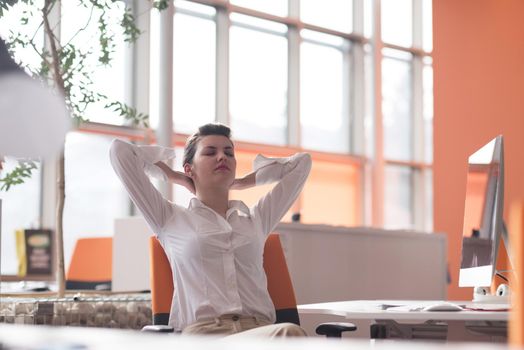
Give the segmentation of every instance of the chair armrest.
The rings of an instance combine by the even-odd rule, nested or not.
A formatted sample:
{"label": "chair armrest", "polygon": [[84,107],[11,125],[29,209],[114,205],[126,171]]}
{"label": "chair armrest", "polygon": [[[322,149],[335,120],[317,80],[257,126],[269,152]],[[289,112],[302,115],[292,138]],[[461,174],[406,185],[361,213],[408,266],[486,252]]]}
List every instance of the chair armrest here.
{"label": "chair armrest", "polygon": [[340,338],[342,332],[349,331],[354,331],[358,328],[354,324],[350,323],[340,322],[329,322],[327,323],[323,323],[316,327],[316,333],[320,335],[324,335],[327,337],[335,337]]}
{"label": "chair armrest", "polygon": [[164,325],[146,325],[140,330],[143,332],[162,333],[172,333],[174,332],[174,328],[170,326]]}

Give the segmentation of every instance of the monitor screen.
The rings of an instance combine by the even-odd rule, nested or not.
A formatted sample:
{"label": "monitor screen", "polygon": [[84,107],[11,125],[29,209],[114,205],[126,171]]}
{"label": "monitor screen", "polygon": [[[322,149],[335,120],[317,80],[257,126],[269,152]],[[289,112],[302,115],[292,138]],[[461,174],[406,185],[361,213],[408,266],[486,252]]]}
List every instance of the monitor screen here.
{"label": "monitor screen", "polygon": [[465,287],[490,286],[495,269],[498,249],[502,228],[504,176],[503,167],[503,141],[502,136],[498,136],[471,155],[468,160],[468,165],[462,245],[462,259],[459,278],[459,286]]}

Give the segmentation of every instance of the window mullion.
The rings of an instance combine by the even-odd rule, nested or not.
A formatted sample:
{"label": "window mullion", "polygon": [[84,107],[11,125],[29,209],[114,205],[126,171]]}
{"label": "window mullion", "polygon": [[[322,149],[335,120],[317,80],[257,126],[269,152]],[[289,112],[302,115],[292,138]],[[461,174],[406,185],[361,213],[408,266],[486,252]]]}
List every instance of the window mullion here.
{"label": "window mullion", "polygon": [[[346,116],[349,125],[350,145],[350,153],[356,155],[364,156],[365,152],[365,96],[365,55],[362,43],[353,43],[351,51],[352,55],[349,57],[351,66],[351,73],[347,75],[347,83],[351,92],[344,104],[348,109]],[[362,184],[359,189],[360,193],[360,213],[359,217],[360,223],[364,223],[366,215],[364,208],[366,208],[366,201],[364,181],[361,181]],[[360,178],[364,179],[365,170],[361,167]],[[350,53],[345,54],[350,56]]]}
{"label": "window mullion", "polygon": [[288,138],[287,143],[289,146],[298,147],[300,146],[300,94],[300,46],[301,40],[299,30],[296,26],[290,26],[288,29],[288,105],[288,126],[287,134]]}
{"label": "window mullion", "polygon": [[301,129],[300,118],[300,50],[301,40],[299,23],[300,11],[300,0],[289,0],[288,9],[289,17],[294,19],[293,24],[288,24],[288,110],[287,146],[300,147],[301,143],[300,133]]}
{"label": "window mullion", "polygon": [[149,98],[150,94],[150,19],[149,11],[152,9],[150,3],[139,0],[133,0],[133,13],[136,20],[136,24],[138,28],[142,33],[134,43],[130,45],[130,53],[126,56],[130,58],[131,67],[130,71],[131,81],[125,86],[129,86],[129,104],[135,107],[141,113],[150,114]]}
{"label": "window mullion", "polygon": [[[300,15],[300,0],[289,0],[288,7],[289,17],[295,19],[294,24],[288,24],[288,112],[287,145],[293,147],[300,147],[301,143],[300,103],[300,53],[301,39],[300,32],[301,28]],[[299,197],[292,207],[293,213],[300,213],[302,209],[303,197],[302,192]]]}
{"label": "window mullion", "polygon": [[412,0],[413,7],[412,18],[413,23],[412,32],[413,41],[412,46],[416,48],[423,48],[423,11],[422,0]]}
{"label": "window mullion", "polygon": [[374,0],[374,12],[373,49],[373,90],[374,140],[374,153],[372,163],[372,206],[372,226],[381,227],[384,225],[384,180],[384,159],[383,142],[382,97],[382,50],[383,44],[381,38],[381,0]]}
{"label": "window mullion", "polygon": [[[158,99],[159,109],[159,124],[156,132],[158,144],[163,146],[172,147],[173,121],[173,105],[172,101],[173,93],[173,34],[174,6],[171,1],[168,8],[160,12],[159,17],[159,23],[160,27],[159,34],[159,65],[163,70],[159,77],[159,85],[158,89],[159,93]],[[173,189],[171,184],[164,182],[158,182],[159,190],[168,200],[173,200]]]}
{"label": "window mullion", "polygon": [[412,151],[413,156],[412,160],[418,162],[423,162],[424,160],[425,149],[424,134],[423,105],[423,66],[422,57],[414,56],[412,64],[412,91],[413,97],[412,104],[413,140]]}
{"label": "window mullion", "polygon": [[351,115],[349,117],[351,121],[352,127],[350,131],[351,139],[351,153],[359,155],[364,155],[365,143],[365,128],[364,124],[365,112],[365,56],[363,45],[359,43],[354,43],[351,50],[352,56],[352,74],[348,76],[348,80],[351,79],[352,87],[351,97],[349,102],[352,106]]}
{"label": "window mullion", "polygon": [[[416,53],[414,55],[412,68],[413,72],[412,80],[413,106],[413,145],[412,145],[414,161],[423,162],[425,151],[423,105],[423,56]],[[427,227],[426,219],[427,205],[427,196],[425,176],[426,169],[418,168],[413,168],[413,206],[412,210],[414,219],[414,229],[423,230]],[[413,0],[413,11],[412,15],[413,25],[413,48],[423,48],[423,11],[422,0]]]}
{"label": "window mullion", "polygon": [[366,0],[354,0],[353,3],[353,33],[355,33],[359,35],[363,35],[364,33],[364,1]]}
{"label": "window mullion", "polygon": [[[413,99],[412,103],[413,137],[413,143],[412,148],[413,156],[413,160],[417,162],[423,162],[425,152],[424,131],[423,108],[423,84],[422,80],[423,74],[423,66],[422,57],[414,55],[412,67],[412,89]],[[414,228],[421,230],[425,229],[426,206],[426,202],[425,198],[426,194],[425,188],[424,173],[423,169],[418,169],[414,168],[413,191],[413,206],[412,211],[414,219]]]}
{"label": "window mullion", "polygon": [[229,50],[230,28],[231,23],[230,21],[228,8],[222,7],[217,7],[216,22],[217,29],[216,34],[217,40],[216,51],[216,121],[228,125],[230,124],[229,103]]}
{"label": "window mullion", "polygon": [[425,173],[425,169],[417,168],[412,168],[412,208],[414,229],[423,231],[426,227],[425,219],[426,207],[427,202],[425,196],[425,181],[424,177]]}
{"label": "window mullion", "polygon": [[355,113],[356,103],[355,105],[356,96],[361,93],[351,81],[353,74],[355,70],[353,57],[355,47],[349,48],[351,44],[345,41],[342,54],[343,59],[342,72],[342,92],[343,96],[342,103],[342,128],[347,130],[348,139],[344,152],[354,153],[354,140],[352,131],[355,127]]}
{"label": "window mullion", "polygon": [[300,17],[300,0],[289,0],[288,7],[288,16],[294,20],[298,20]]}

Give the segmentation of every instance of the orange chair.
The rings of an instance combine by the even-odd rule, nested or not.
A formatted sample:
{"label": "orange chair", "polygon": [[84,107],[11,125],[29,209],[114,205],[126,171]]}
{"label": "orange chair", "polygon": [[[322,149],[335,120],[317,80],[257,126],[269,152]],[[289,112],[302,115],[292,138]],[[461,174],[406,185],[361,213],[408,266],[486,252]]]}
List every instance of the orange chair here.
{"label": "orange chair", "polygon": [[155,236],[151,236],[149,241],[150,261],[150,279],[153,322],[154,325],[168,325],[172,299],[174,289],[172,271],[167,257],[163,248]]}
{"label": "orange chair", "polygon": [[66,276],[66,289],[86,289],[111,290],[112,270],[112,237],[97,237],[95,238],[82,238],[77,240]]}
{"label": "orange chair", "polygon": [[[289,322],[300,325],[295,295],[278,233],[273,233],[267,238],[264,251],[264,268],[267,276],[268,290],[274,304],[277,318],[276,323]],[[172,273],[169,262],[162,247],[156,237],[152,236],[150,240],[150,269],[153,324],[160,327],[145,326],[144,331],[167,332],[174,331],[169,327],[164,326],[168,324],[172,298],[174,290]],[[350,323],[324,323],[317,327],[317,333],[331,337],[340,337],[342,332],[356,330],[356,326]]]}

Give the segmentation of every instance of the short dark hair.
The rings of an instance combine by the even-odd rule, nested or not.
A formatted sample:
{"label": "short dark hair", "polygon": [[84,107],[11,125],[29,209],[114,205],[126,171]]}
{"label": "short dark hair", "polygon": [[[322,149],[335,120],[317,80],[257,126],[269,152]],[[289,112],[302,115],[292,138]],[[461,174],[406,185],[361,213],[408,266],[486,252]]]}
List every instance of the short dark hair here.
{"label": "short dark hair", "polygon": [[192,164],[196,151],[198,143],[202,137],[212,135],[219,135],[227,137],[229,139],[231,139],[231,130],[228,126],[218,123],[209,123],[199,127],[198,131],[189,137],[188,138],[184,149],[183,164],[184,165],[187,163]]}

